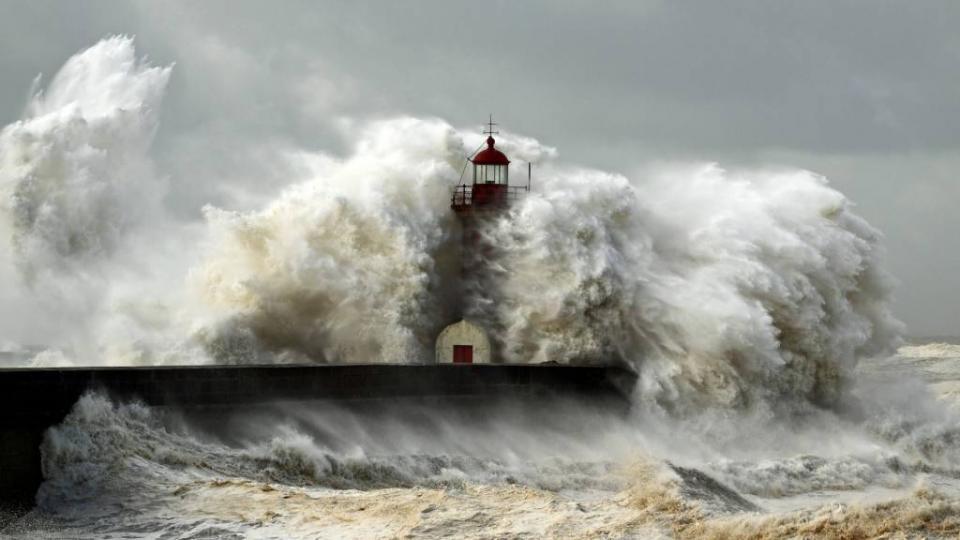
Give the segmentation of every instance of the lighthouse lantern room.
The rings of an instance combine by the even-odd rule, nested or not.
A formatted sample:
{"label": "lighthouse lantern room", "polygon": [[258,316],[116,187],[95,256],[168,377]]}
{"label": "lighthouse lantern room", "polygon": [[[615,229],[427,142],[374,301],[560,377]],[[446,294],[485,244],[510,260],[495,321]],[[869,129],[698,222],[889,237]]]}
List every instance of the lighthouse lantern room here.
{"label": "lighthouse lantern room", "polygon": [[492,114],[483,133],[488,135],[485,147],[467,159],[472,167],[472,185],[462,184],[455,187],[450,206],[459,214],[471,213],[475,211],[506,209],[510,202],[529,190],[529,165],[528,169],[528,183],[524,186],[509,186],[509,166],[511,162],[505,154],[495,147],[494,134],[500,134],[493,129],[497,125],[492,119]]}

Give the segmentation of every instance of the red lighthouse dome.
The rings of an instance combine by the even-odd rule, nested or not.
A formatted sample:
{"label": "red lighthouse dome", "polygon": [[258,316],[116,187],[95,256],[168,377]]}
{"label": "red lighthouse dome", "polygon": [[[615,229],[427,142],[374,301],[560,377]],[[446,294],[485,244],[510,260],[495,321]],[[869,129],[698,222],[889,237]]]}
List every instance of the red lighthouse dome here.
{"label": "red lighthouse dome", "polygon": [[487,148],[476,154],[471,160],[476,165],[499,165],[504,166],[509,165],[510,161],[505,154],[494,147],[495,140],[491,135],[486,139]]}

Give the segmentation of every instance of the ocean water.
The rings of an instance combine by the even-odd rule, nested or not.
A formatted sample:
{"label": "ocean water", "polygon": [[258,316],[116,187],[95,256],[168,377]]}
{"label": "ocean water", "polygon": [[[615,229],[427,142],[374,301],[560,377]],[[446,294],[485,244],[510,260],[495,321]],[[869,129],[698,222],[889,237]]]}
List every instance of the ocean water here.
{"label": "ocean water", "polygon": [[[280,403],[215,423],[133,403],[117,403],[95,393],[83,397],[63,423],[48,430],[43,448],[45,480],[35,509],[2,531],[10,538],[550,538],[918,537],[951,538],[960,533],[960,433],[956,387],[960,379],[960,345],[929,343],[901,347],[897,356],[862,364],[857,392],[865,392],[859,414],[825,414],[796,419],[791,426],[773,425],[762,419],[718,415],[678,421],[639,411],[623,417],[558,400],[544,403],[540,409],[500,403],[474,411],[436,410],[423,406],[350,409],[338,404]],[[881,397],[900,386],[911,406]]]}

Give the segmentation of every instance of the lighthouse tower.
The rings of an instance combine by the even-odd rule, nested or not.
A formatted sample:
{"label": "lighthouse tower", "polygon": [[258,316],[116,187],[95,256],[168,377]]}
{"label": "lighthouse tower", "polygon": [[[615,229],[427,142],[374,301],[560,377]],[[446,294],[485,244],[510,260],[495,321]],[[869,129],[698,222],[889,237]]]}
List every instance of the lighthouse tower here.
{"label": "lighthouse tower", "polygon": [[[451,208],[457,215],[462,227],[461,278],[461,311],[464,319],[445,328],[438,337],[436,345],[437,363],[483,363],[490,362],[496,351],[487,335],[487,330],[477,320],[485,317],[470,316],[469,308],[477,298],[483,298],[493,289],[491,281],[496,278],[490,264],[496,256],[494,246],[484,240],[481,231],[483,224],[502,215],[512,203],[528,192],[530,188],[530,168],[528,163],[526,185],[510,186],[510,159],[496,147],[496,141],[493,136],[499,133],[491,116],[483,133],[487,135],[485,146],[469,157],[467,165],[471,169],[470,184],[462,182],[454,188],[451,199]],[[479,304],[490,304],[489,299]]]}

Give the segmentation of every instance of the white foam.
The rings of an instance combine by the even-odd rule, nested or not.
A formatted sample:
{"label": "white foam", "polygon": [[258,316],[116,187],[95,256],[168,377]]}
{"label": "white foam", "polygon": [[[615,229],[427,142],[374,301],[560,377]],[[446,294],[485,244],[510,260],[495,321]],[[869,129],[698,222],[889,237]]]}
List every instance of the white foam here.
{"label": "white foam", "polygon": [[960,359],[960,345],[948,343],[937,342],[918,345],[910,345],[901,347],[897,350],[897,354],[902,357],[919,359],[930,358],[955,358]]}

